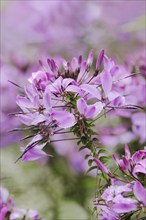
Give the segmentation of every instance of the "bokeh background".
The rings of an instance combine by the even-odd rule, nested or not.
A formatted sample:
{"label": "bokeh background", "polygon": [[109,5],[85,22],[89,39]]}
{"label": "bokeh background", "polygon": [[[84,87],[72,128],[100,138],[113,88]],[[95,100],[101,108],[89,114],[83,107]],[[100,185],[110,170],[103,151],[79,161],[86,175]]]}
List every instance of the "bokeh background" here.
{"label": "bokeh background", "polygon": [[[20,162],[14,163],[20,152],[19,151],[20,146],[25,146],[26,142],[19,142],[24,134],[17,132],[9,132],[10,130],[21,126],[19,120],[9,113],[17,112],[17,107],[15,101],[15,97],[20,90],[9,82],[9,80],[21,86],[27,85],[27,79],[33,72],[39,68],[38,59],[45,60],[49,57],[63,57],[67,60],[82,55],[85,59],[92,48],[96,57],[101,49],[104,48],[107,55],[117,60],[121,65],[126,61],[133,63],[138,57],[142,56],[143,62],[145,62],[146,54],[145,42],[146,34],[145,24],[146,4],[145,0],[136,1],[132,0],[88,0],[80,0],[76,1],[68,0],[11,0],[1,0],[1,54],[0,58],[1,72],[1,132],[1,185],[7,188],[14,197],[15,205],[26,209],[31,208],[37,209],[42,219],[51,220],[83,220],[94,219],[93,208],[93,201],[95,197],[96,183],[95,173],[85,175],[88,165],[84,159],[85,151],[79,152],[76,142],[64,142],[51,146],[46,146],[46,151],[54,155],[54,159],[25,163]],[[120,120],[117,116],[113,124],[113,118],[106,120],[106,122],[101,119],[97,124],[97,128],[101,133],[101,142],[111,151],[119,151],[123,148],[116,148],[128,142],[132,145],[136,144],[140,140],[142,145],[146,139],[140,135],[135,136],[129,128],[118,125]],[[106,129],[111,126],[113,127],[112,134]]]}

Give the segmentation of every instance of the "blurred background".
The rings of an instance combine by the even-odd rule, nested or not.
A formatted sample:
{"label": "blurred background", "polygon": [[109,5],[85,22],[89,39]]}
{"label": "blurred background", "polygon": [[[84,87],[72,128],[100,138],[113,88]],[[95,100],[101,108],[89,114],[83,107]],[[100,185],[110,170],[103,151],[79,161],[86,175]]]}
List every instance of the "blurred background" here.
{"label": "blurred background", "polygon": [[[7,188],[14,197],[15,205],[21,208],[33,208],[39,211],[41,219],[54,220],[84,220],[93,219],[93,201],[95,197],[96,184],[95,173],[85,175],[88,165],[84,159],[86,152],[78,152],[78,148],[76,142],[64,142],[51,146],[46,146],[46,150],[55,156],[52,160],[24,163],[20,162],[14,163],[20,152],[19,151],[20,146],[25,146],[25,142],[19,142],[24,134],[17,132],[9,133],[10,130],[20,126],[20,122],[13,116],[9,114],[17,111],[17,107],[15,101],[18,89],[8,81],[14,82],[21,86],[27,85],[27,79],[33,72],[39,68],[38,61],[40,59],[45,60],[50,57],[63,57],[67,60],[71,60],[72,57],[82,55],[85,59],[92,48],[95,51],[95,59],[103,47],[107,55],[117,60],[121,65],[127,63],[132,66],[137,62],[141,62],[145,63],[146,58],[145,31],[146,13],[145,0],[136,1],[132,0],[106,0],[102,1],[82,0],[75,1],[69,0],[44,0],[16,1],[1,0],[1,54],[0,58],[1,74],[1,79],[0,83],[1,89],[1,163],[2,167],[1,172],[1,182],[2,186]],[[101,120],[97,125],[97,129],[101,134],[100,139],[103,145],[113,152],[117,150],[117,146],[128,143],[133,147],[140,140],[141,146],[145,142],[145,138],[137,128],[140,129],[133,118],[128,126],[123,126],[124,120],[119,117],[114,118],[114,125],[112,117],[104,122]]]}

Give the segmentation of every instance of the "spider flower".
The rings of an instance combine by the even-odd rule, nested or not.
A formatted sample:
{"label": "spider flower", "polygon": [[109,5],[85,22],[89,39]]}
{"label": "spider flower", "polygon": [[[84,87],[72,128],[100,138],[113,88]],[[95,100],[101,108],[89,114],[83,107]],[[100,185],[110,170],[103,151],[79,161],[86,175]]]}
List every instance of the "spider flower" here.
{"label": "spider flower", "polygon": [[[102,195],[101,194],[101,198],[100,203],[97,199],[94,205],[97,205],[100,210],[99,216],[100,216],[102,220],[105,219],[105,220],[110,219],[119,219],[128,213],[133,212],[133,213],[140,210],[142,211],[145,209],[146,205],[146,190],[139,181],[135,181],[128,184],[123,184],[125,183],[118,182],[119,185],[115,184],[110,186],[106,189],[104,191]],[[126,193],[130,193],[131,197],[126,195],[129,195]]]}
{"label": "spider flower", "polygon": [[140,173],[145,175],[146,173],[146,148],[143,149],[145,150],[141,150],[137,151],[131,156],[130,151],[128,146],[126,144],[125,149],[125,154],[122,158],[122,159],[119,160],[117,156],[115,155],[113,155],[113,158],[117,163],[121,169],[130,173],[135,177]]}
{"label": "spider flower", "polygon": [[[30,150],[29,159],[37,158],[36,154],[42,150],[41,146],[43,144],[52,142],[52,136],[56,136],[61,132],[68,132],[65,130],[74,131],[75,135],[80,133],[80,136],[88,134],[86,125],[90,126],[92,124],[92,120],[98,118],[104,109],[105,114],[110,110],[115,110],[118,108],[125,108],[126,99],[119,83],[121,79],[119,72],[121,72],[120,66],[104,54],[104,49],[99,54],[95,69],[92,68],[93,55],[93,51],[90,52],[87,60],[83,60],[82,55],[76,58],[74,57],[70,62],[63,59],[58,63],[58,59],[47,59],[47,65],[44,65],[42,61],[39,62],[41,67],[37,72],[33,72],[31,77],[28,80],[28,85],[25,86],[23,95],[17,97],[16,102],[21,110],[17,115],[21,122],[28,126],[28,130],[31,129],[35,132],[34,137],[39,135],[41,136],[40,145],[40,148],[35,141],[29,143],[23,151],[23,155],[28,154]],[[53,138],[53,142],[58,140]],[[103,61],[103,69],[101,65]],[[34,146],[35,151],[32,150]]]}

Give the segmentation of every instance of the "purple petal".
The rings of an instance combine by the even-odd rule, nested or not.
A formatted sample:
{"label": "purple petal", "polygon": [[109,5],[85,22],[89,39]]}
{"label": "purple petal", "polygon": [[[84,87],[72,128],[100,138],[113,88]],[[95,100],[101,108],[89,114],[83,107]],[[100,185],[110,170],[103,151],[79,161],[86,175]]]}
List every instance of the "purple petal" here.
{"label": "purple petal", "polygon": [[74,81],[73,79],[69,78],[65,79],[64,78],[62,84],[63,88],[66,88],[70,83]]}
{"label": "purple petal", "polygon": [[5,219],[6,216],[9,211],[8,207],[3,207],[0,211],[0,220],[5,220],[6,218]]}
{"label": "purple petal", "polygon": [[73,72],[75,72],[79,65],[78,64],[78,59],[74,57],[71,62],[71,67]]}
{"label": "purple petal", "polygon": [[115,154],[113,154],[112,157],[117,164],[119,164],[119,160],[117,155]]}
{"label": "purple petal", "polygon": [[28,114],[26,115],[18,115],[19,120],[24,124],[27,125],[31,125],[31,123],[33,119],[32,114]]}
{"label": "purple petal", "polygon": [[112,88],[112,78],[109,72],[105,71],[103,71],[100,76],[102,87],[104,91],[106,98],[110,92]]}
{"label": "purple petal", "polygon": [[50,68],[53,73],[56,73],[58,69],[54,60],[52,59],[50,60],[49,58],[47,61]]}
{"label": "purple petal", "polygon": [[80,114],[83,115],[84,115],[87,108],[87,105],[84,99],[82,98],[78,100],[77,101],[77,108]]}
{"label": "purple petal", "polygon": [[98,57],[96,64],[96,71],[98,72],[101,66],[103,60],[104,54],[104,50],[102,49]]}
{"label": "purple petal", "polygon": [[121,96],[118,97],[113,100],[113,105],[116,106],[123,106],[125,103],[125,97]]}
{"label": "purple petal", "polygon": [[142,160],[136,164],[134,168],[132,173],[133,173],[134,176],[136,176],[136,173],[142,173],[146,174],[146,159],[144,159]]}
{"label": "purple petal", "polygon": [[[40,158],[48,156],[48,154],[46,154],[43,150],[42,151],[43,147],[47,144],[45,143],[41,144],[40,145],[38,144],[28,150],[22,157],[22,161],[28,161],[40,159]],[[29,148],[34,143],[42,139],[42,136],[40,135],[36,135],[26,147],[25,149],[23,148],[21,148],[22,153],[23,152]],[[50,154],[49,156],[51,156]]]}
{"label": "purple petal", "polygon": [[136,177],[137,177],[137,173],[142,173],[146,174],[146,168],[140,165],[136,165],[133,170],[132,174]]}
{"label": "purple petal", "polygon": [[101,83],[100,75],[98,75],[94,77],[90,82],[90,83],[94,83],[98,85],[102,84]]}
{"label": "purple petal", "polygon": [[85,113],[85,117],[88,118],[93,118],[97,117],[98,113],[99,115],[103,109],[103,104],[101,103],[97,103],[92,105],[87,105],[87,107]]}
{"label": "purple petal", "polygon": [[47,62],[49,66],[51,70],[52,67],[51,64],[51,61],[48,57]]}
{"label": "purple petal", "polygon": [[52,79],[53,77],[54,79],[54,75],[52,73],[48,72],[46,72],[47,81],[51,81]]}
{"label": "purple petal", "polygon": [[65,91],[79,93],[80,95],[81,89],[77,86],[73,85],[69,85],[65,90]]}
{"label": "purple petal", "polygon": [[144,125],[145,127],[146,114],[141,112],[137,112],[139,113],[134,113],[132,116],[132,122],[136,125],[141,125],[139,126]]}
{"label": "purple petal", "polygon": [[16,102],[19,107],[25,112],[29,112],[28,108],[32,108],[32,104],[29,99],[28,99],[25,97],[19,96],[19,94],[16,98]]}
{"label": "purple petal", "polygon": [[125,157],[128,159],[130,159],[131,155],[128,145],[125,145]]}
{"label": "purple petal", "polygon": [[36,71],[38,72],[34,72],[32,73],[32,77],[27,80],[30,82],[30,83],[35,85],[37,82],[37,84],[42,82],[43,81],[47,81],[47,76],[45,72],[43,71]]}
{"label": "purple petal", "polygon": [[114,196],[115,196],[115,187],[113,186],[109,186],[109,187],[105,189],[101,197],[104,201],[105,199],[107,203],[108,202],[112,201]]}
{"label": "purple petal", "polygon": [[26,216],[26,210],[19,208],[13,207],[13,211],[10,216],[10,220],[19,219],[21,219],[25,214]]}
{"label": "purple petal", "polygon": [[78,64],[81,65],[82,61],[82,56],[81,54],[78,58]]}
{"label": "purple petal", "polygon": [[87,64],[85,60],[81,65],[80,72],[78,76],[77,81],[78,82],[82,79],[84,78],[84,73],[85,75]]}
{"label": "purple petal", "polygon": [[[32,87],[25,87],[25,92],[28,98],[32,101],[33,101],[33,98],[34,98],[34,94],[36,94],[34,93],[34,89]],[[35,92],[37,92],[35,91]]]}
{"label": "purple petal", "polygon": [[146,206],[146,190],[139,181],[135,181],[133,189],[134,194],[136,198]]}
{"label": "purple petal", "polygon": [[51,106],[51,95],[49,86],[47,86],[44,93],[43,98],[43,104],[46,109],[50,108]]}
{"label": "purple petal", "polygon": [[35,108],[39,108],[40,107],[40,103],[39,96],[37,95],[35,95],[33,101],[33,105]]}
{"label": "purple petal", "polygon": [[41,122],[42,122],[46,121],[46,117],[44,115],[40,114],[38,115],[36,115],[36,116],[32,122],[31,124],[34,125],[36,125],[40,123]]}
{"label": "purple petal", "polygon": [[28,80],[32,85],[36,80],[38,76],[39,76],[41,71],[36,71],[38,72],[33,72],[32,75]]}
{"label": "purple petal", "polygon": [[38,220],[39,218],[38,212],[36,210],[32,209],[31,208],[28,212],[28,216],[32,219],[33,217],[33,220]]}
{"label": "purple petal", "polygon": [[68,112],[64,111],[54,111],[51,115],[53,118],[54,119],[56,120],[59,127],[64,128],[69,128],[71,127],[76,123],[74,115]]}
{"label": "purple petal", "polygon": [[132,157],[132,161],[133,160],[135,164],[141,160],[142,160],[143,157],[146,158],[146,150],[144,149],[145,150],[140,150],[134,153]]}
{"label": "purple petal", "polygon": [[38,145],[32,148],[25,153],[22,157],[22,161],[32,161],[37,160],[44,157],[48,156],[48,154],[47,154],[42,150],[41,150],[43,145],[43,148],[46,144],[46,143],[42,145]]}
{"label": "purple petal", "polygon": [[110,102],[115,101],[113,100],[120,96],[120,93],[119,93],[115,91],[111,91],[110,93],[109,91],[108,98]]}
{"label": "purple petal", "polygon": [[125,157],[123,157],[123,161],[125,168],[125,169],[129,169],[130,167],[130,161]]}
{"label": "purple petal", "polygon": [[104,104],[100,102],[96,102],[98,103],[95,103],[96,109],[96,116],[101,113],[102,109],[103,111]]}
{"label": "purple petal", "polygon": [[119,160],[119,166],[123,169],[121,170],[125,170],[129,169],[129,164],[128,160],[124,157],[123,159]]}
{"label": "purple petal", "polygon": [[[124,194],[124,193],[132,191],[133,186],[131,185],[133,184],[128,183],[130,184],[123,185],[116,187],[116,193],[119,194]],[[135,203],[137,201],[135,200],[130,201]]]}
{"label": "purple petal", "polygon": [[[105,54],[104,56],[104,69],[105,69],[110,72],[112,69],[112,72],[114,68],[115,70],[115,62],[111,59],[109,59]],[[111,74],[112,74],[112,73],[111,72]]]}
{"label": "purple petal", "polygon": [[91,66],[93,62],[94,55],[94,51],[92,50],[91,50],[88,57],[87,61],[87,65]]}
{"label": "purple petal", "polygon": [[95,85],[84,84],[80,86],[82,90],[83,90],[90,94],[94,97],[95,97],[100,100],[101,100],[101,95],[99,89],[95,86],[97,85]]}
{"label": "purple petal", "polygon": [[54,83],[52,83],[52,86],[50,88],[51,91],[55,92],[58,91],[56,92],[60,91],[62,85],[63,79],[61,75],[60,77],[56,79]]}
{"label": "purple petal", "polygon": [[[126,160],[126,165],[124,160],[123,162],[123,159],[119,160],[117,156],[118,155],[113,154],[112,157],[117,164],[123,169],[121,170],[127,170],[129,167],[129,164]],[[126,166],[127,164],[128,166],[128,167]]]}
{"label": "purple petal", "polygon": [[20,219],[22,217],[20,213],[14,213],[16,212],[12,213],[11,212],[10,219],[11,220]]}
{"label": "purple petal", "polygon": [[103,173],[109,174],[110,172],[110,171],[101,161],[96,158],[94,158],[94,160],[101,171],[105,172]]}
{"label": "purple petal", "polygon": [[101,220],[118,220],[119,219],[119,215],[115,212],[112,210],[112,208],[106,205],[99,205],[98,203],[98,207],[102,209],[103,210],[100,214],[99,212],[99,216],[103,217],[101,218],[99,219]]}
{"label": "purple petal", "polygon": [[89,105],[89,107],[88,105],[85,113],[85,117],[88,118],[92,118],[96,117],[96,106],[94,105]]}
{"label": "purple petal", "polygon": [[[124,197],[120,194],[118,194],[113,198],[112,202],[113,200],[113,203],[118,204],[118,203],[127,204],[137,204],[137,200],[130,198]],[[117,190],[117,193],[121,193],[119,192],[121,191]],[[119,187],[117,187],[118,190]]]}
{"label": "purple petal", "polygon": [[121,213],[127,213],[131,211],[136,210],[136,205],[132,204],[124,203],[116,203],[118,204],[114,204],[112,207],[113,211],[114,211],[120,214]]}

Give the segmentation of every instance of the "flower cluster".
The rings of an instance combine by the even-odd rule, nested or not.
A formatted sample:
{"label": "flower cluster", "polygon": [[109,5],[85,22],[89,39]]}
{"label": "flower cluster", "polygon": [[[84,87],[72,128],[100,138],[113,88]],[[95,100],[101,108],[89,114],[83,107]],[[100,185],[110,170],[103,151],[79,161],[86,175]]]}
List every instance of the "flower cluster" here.
{"label": "flower cluster", "polygon": [[7,189],[2,187],[0,189],[0,219],[3,220],[7,219],[10,220],[20,219],[23,220],[38,220],[39,218],[38,212],[36,210],[32,209],[31,209],[27,211],[26,210],[15,207],[14,204],[12,196],[10,196]]}
{"label": "flower cluster", "polygon": [[[145,60],[144,56],[139,56],[131,60],[127,60],[123,66],[120,66],[120,71],[118,72],[119,76],[116,78],[121,79],[118,83],[118,88],[120,93],[124,95],[125,99],[125,105],[132,104],[142,109],[138,113],[137,109],[124,109],[124,112],[121,107],[112,112],[108,115],[109,123],[102,127],[102,125],[96,127],[99,134],[99,138],[102,144],[113,148],[119,144],[126,144],[134,140],[139,139],[141,144],[146,141],[146,111],[142,111],[146,109],[146,83],[145,85],[146,67]],[[136,90],[136,95],[134,94]],[[115,122],[113,125],[113,121]]]}
{"label": "flower cluster", "polygon": [[56,142],[61,140],[53,139],[59,134],[68,132],[72,132],[77,136],[72,139],[79,139],[78,144],[81,143],[91,150],[94,142],[93,134],[96,134],[92,128],[94,126],[93,122],[99,117],[106,114],[111,111],[122,109],[133,109],[138,110],[138,106],[129,103],[122,89],[121,82],[121,73],[122,69],[111,59],[104,55],[104,50],[101,50],[97,60],[95,70],[92,69],[94,55],[93,51],[90,52],[87,60],[83,60],[82,55],[75,59],[75,57],[69,62],[63,59],[47,59],[47,68],[40,60],[41,70],[32,73],[32,76],[28,79],[29,83],[24,89],[23,95],[17,97],[17,105],[22,109],[17,115],[23,124],[27,125],[28,129],[33,131],[33,134],[24,139],[33,137],[32,141],[27,145],[25,149],[22,149],[23,153],[21,156],[23,161],[38,159],[48,155],[41,149],[48,143]]}
{"label": "flower cluster", "polygon": [[[99,210],[99,215],[101,220],[105,220],[112,219],[110,220],[122,219],[126,219],[136,214],[137,214],[137,217],[141,217],[146,211],[146,185],[145,181],[146,171],[146,147],[144,150],[140,150],[136,152],[131,156],[128,146],[126,144],[125,149],[125,155],[119,160],[117,156],[113,154],[113,158],[119,168],[113,172],[102,163],[100,159],[95,158],[94,160],[97,165],[98,169],[102,172],[102,174],[107,176],[103,179],[107,181],[104,183],[104,187],[99,186],[98,194],[98,198],[96,199],[95,204]],[[123,173],[122,178],[119,174],[119,171]],[[99,195],[100,192],[100,197]],[[142,219],[144,218],[139,218]]]}

